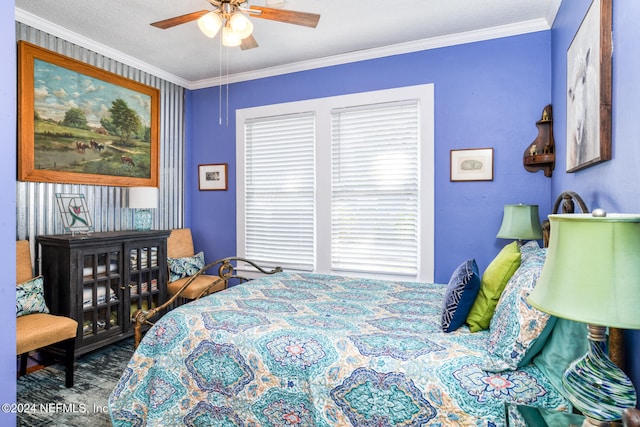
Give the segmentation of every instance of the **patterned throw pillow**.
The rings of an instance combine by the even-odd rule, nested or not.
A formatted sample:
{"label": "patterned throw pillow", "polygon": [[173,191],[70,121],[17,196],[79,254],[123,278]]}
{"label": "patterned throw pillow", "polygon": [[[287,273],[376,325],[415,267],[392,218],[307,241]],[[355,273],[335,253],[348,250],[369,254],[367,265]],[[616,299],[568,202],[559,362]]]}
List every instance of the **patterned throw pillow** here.
{"label": "patterned throw pillow", "polygon": [[42,275],[16,286],[16,317],[18,317],[34,313],[50,313],[44,298],[43,282],[44,282]]}
{"label": "patterned throw pillow", "polygon": [[470,309],[474,302],[478,293],[480,286],[480,278],[477,265],[475,259],[469,259],[456,268],[450,279],[446,290],[441,320],[441,325],[444,332],[450,332],[454,331],[464,324]]}
{"label": "patterned throw pillow", "polygon": [[182,278],[191,276],[195,274],[204,267],[204,252],[200,252],[193,256],[181,258],[168,258],[169,276],[169,281],[173,282]]}
{"label": "patterned throw pillow", "polygon": [[514,274],[507,285],[500,299],[490,324],[490,332],[488,344],[488,351],[492,358],[484,368],[489,371],[499,371],[511,369],[515,369],[528,363],[544,343],[553,326],[556,318],[546,313],[539,311],[527,303],[526,299],[536,283],[542,269],[546,254],[546,249],[539,248],[537,242],[531,241],[521,247],[522,262],[519,268]]}

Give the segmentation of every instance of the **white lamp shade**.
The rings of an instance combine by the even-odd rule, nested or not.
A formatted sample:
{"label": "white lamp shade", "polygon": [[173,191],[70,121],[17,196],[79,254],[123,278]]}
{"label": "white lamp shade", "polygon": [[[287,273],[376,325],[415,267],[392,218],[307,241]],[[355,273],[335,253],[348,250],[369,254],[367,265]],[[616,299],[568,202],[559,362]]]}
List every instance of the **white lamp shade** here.
{"label": "white lamp shade", "polygon": [[229,25],[232,29],[235,34],[241,39],[245,38],[252,34],[253,30],[253,25],[251,21],[242,13],[238,11],[233,14],[229,19]]}
{"label": "white lamp shade", "polygon": [[149,209],[158,207],[158,188],[154,187],[131,187],[129,189],[128,202],[127,207],[133,209]]}
{"label": "white lamp shade", "polygon": [[224,46],[231,47],[235,47],[241,45],[242,38],[236,33],[235,33],[231,27],[227,25],[223,27],[222,32],[222,42]]}
{"label": "white lamp shade", "polygon": [[207,37],[212,38],[216,36],[222,25],[222,20],[219,14],[214,11],[212,11],[200,17],[197,21],[198,25],[200,29]]}

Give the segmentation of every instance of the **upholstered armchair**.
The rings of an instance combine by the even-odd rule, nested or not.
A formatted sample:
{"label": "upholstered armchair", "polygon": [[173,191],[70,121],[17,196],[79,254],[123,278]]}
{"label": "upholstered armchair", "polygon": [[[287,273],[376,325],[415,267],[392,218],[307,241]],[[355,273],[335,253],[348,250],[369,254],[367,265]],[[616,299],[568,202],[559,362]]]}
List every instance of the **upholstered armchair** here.
{"label": "upholstered armchair", "polygon": [[16,295],[17,299],[16,338],[16,352],[20,359],[20,375],[26,374],[28,354],[33,351],[59,343],[64,352],[65,376],[65,387],[73,387],[73,380],[75,341],[78,328],[78,322],[68,317],[49,314],[44,298],[42,282],[42,277],[33,278],[29,241],[25,240],[16,241],[16,276],[17,286]]}
{"label": "upholstered armchair", "polygon": [[228,283],[218,276],[203,274],[198,275],[187,287],[183,289],[183,285],[197,272],[205,265],[204,254],[200,253],[196,254],[194,248],[191,230],[188,228],[173,229],[167,241],[167,251],[169,271],[169,281],[167,286],[167,290],[170,296],[180,293],[178,298],[186,300],[195,300],[202,296],[225,289]]}

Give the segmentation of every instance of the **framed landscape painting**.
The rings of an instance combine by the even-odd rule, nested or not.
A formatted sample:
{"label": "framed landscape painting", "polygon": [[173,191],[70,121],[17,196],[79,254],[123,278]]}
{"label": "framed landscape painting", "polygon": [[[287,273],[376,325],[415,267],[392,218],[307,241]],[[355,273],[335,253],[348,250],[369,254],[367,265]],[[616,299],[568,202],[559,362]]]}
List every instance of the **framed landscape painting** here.
{"label": "framed landscape painting", "polygon": [[19,44],[18,91],[19,102],[18,115],[18,180],[29,181],[120,186],[158,186],[159,150],[159,90],[20,40]]}

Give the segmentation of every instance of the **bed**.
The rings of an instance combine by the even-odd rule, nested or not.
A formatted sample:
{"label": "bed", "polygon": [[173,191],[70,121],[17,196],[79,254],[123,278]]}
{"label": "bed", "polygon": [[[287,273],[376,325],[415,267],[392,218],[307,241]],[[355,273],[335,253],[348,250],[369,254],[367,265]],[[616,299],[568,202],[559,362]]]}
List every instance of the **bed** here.
{"label": "bed", "polygon": [[[109,399],[110,415],[115,426],[149,425],[280,426],[506,426],[506,411],[514,404],[542,407],[556,411],[571,411],[571,405],[563,394],[560,377],[567,365],[586,350],[586,331],[583,325],[551,317],[530,307],[525,300],[540,272],[547,251],[534,241],[519,248],[520,262],[508,279],[495,304],[488,328],[474,332],[456,312],[470,284],[480,280],[471,259],[459,265],[448,284],[389,281],[289,272],[280,272],[247,282],[179,307],[165,314],[145,335]],[[517,414],[511,414],[509,426],[518,425]],[[448,311],[447,304],[457,299],[456,309]],[[452,322],[464,323],[452,328]]]}

